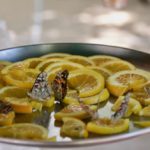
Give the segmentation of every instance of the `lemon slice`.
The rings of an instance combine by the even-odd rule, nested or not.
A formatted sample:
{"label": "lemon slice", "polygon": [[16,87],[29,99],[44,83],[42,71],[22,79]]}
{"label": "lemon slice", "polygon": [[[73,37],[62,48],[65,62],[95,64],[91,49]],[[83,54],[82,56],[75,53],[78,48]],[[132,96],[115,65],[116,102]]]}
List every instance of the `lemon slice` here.
{"label": "lemon slice", "polygon": [[6,114],[4,113],[0,113],[0,126],[12,125],[11,124],[13,123],[15,116],[15,115],[14,111],[12,111]]}
{"label": "lemon slice", "polygon": [[13,63],[5,67],[1,70],[1,74],[7,74],[10,72],[8,71],[15,70],[22,70],[22,71],[28,68],[29,67],[29,63],[25,62],[15,62],[17,63]]}
{"label": "lemon slice", "polygon": [[75,63],[67,61],[62,61],[64,62],[60,62],[49,65],[45,70],[46,72],[50,72],[55,69],[60,68],[62,69],[60,70],[68,70],[69,71],[81,68],[83,68],[83,66],[77,63]]}
{"label": "lemon slice", "polygon": [[29,100],[26,95],[27,91],[26,89],[23,89],[11,86],[9,86],[2,88],[0,91],[0,99],[1,99],[6,102],[9,102],[12,106],[15,112],[20,113],[32,113],[32,107],[30,103],[29,104]]}
{"label": "lemon slice", "polygon": [[40,63],[44,61],[44,58],[27,58],[29,59],[24,59],[26,60],[22,61],[29,64],[28,68],[35,69],[33,68],[37,68],[35,67]]}
{"label": "lemon slice", "polygon": [[150,121],[134,121],[134,124],[139,126],[142,127],[150,127]]}
{"label": "lemon slice", "polygon": [[41,71],[44,71],[45,69],[46,68],[53,63],[58,63],[56,62],[65,61],[61,58],[51,58],[53,59],[48,59],[43,61],[36,66],[36,70],[37,69]]}
{"label": "lemon slice", "polygon": [[77,90],[79,93],[79,97],[83,98],[84,97],[92,96],[99,93],[104,87],[104,79],[102,75],[94,71],[89,69],[83,68],[84,69],[80,69],[70,72],[68,80],[68,84],[70,88]]}
{"label": "lemon slice", "polygon": [[100,66],[105,63],[113,60],[121,60],[119,58],[111,56],[103,55],[94,55],[96,56],[92,56],[88,58],[91,59],[94,63],[96,66]]}
{"label": "lemon slice", "polygon": [[150,117],[150,105],[149,105],[145,107],[140,111],[140,116],[143,116]]}
{"label": "lemon slice", "polygon": [[129,119],[122,119],[114,121],[110,119],[106,118],[102,118],[94,121],[89,122],[87,125],[87,130],[90,132],[102,135],[115,134],[123,132],[127,130],[128,130],[129,126]]}
{"label": "lemon slice", "polygon": [[[140,115],[139,114],[142,109],[142,107],[140,103],[136,100],[132,98],[130,98],[128,105],[127,110],[124,116],[127,117],[129,117],[132,113],[136,115]],[[125,97],[124,96],[120,96],[116,101],[114,104],[112,108],[112,110],[116,112],[117,111],[120,109],[120,105],[121,105]]]}
{"label": "lemon slice", "polygon": [[0,61],[0,71],[7,66],[13,63],[6,61]]}
{"label": "lemon slice", "polygon": [[2,71],[2,77],[5,82],[9,85],[12,85],[17,86],[23,88],[30,88],[32,87],[37,76],[40,72],[38,70],[30,69],[26,68],[30,65],[27,63],[19,63],[21,62],[10,65],[9,66],[4,68]]}
{"label": "lemon slice", "polygon": [[63,58],[69,56],[70,56],[70,54],[64,53],[52,53],[44,55],[40,58],[52,59],[50,58]]}
{"label": "lemon slice", "polygon": [[135,70],[135,66],[132,64],[126,61],[120,60],[112,60],[114,61],[110,61],[102,64],[101,67],[102,67],[108,70],[112,73],[115,73],[120,71],[129,70]]}
{"label": "lemon slice", "polygon": [[2,71],[5,67],[10,65],[11,63],[12,62],[4,61],[0,61],[0,88],[4,87],[5,85],[5,83],[3,79],[1,73],[1,69]]}
{"label": "lemon slice", "polygon": [[149,80],[149,77],[145,74],[142,72],[134,70],[135,71],[121,71],[114,74],[109,77],[107,81],[107,87],[111,94],[113,94],[115,96],[120,96],[127,92],[127,91],[136,89]]}
{"label": "lemon slice", "polygon": [[39,125],[27,123],[22,123],[18,124],[14,124],[9,126],[1,127],[0,128],[0,137],[7,137],[11,138],[24,139],[33,139],[35,140],[40,139],[44,140],[42,139],[47,139],[48,135],[48,133],[47,129]]}
{"label": "lemon slice", "polygon": [[18,87],[11,86],[7,86],[1,89],[0,90],[0,99],[1,99],[6,102],[9,102],[12,106],[15,112],[20,113],[32,113],[32,110],[35,109],[41,111],[43,106],[48,107],[52,107],[54,104],[54,97],[52,97],[49,99],[43,102],[39,101],[35,99],[29,98],[27,95],[28,91],[27,89],[23,89]]}
{"label": "lemon slice", "polygon": [[148,81],[148,82],[144,84],[138,89],[134,91],[133,92],[132,94],[134,98],[138,100],[141,104],[146,106],[149,105],[150,105],[150,81]]}
{"label": "lemon slice", "polygon": [[84,66],[90,66],[94,65],[93,61],[91,60],[87,57],[77,55],[73,55],[71,56],[65,57],[66,60],[80,64]]}
{"label": "lemon slice", "polygon": [[92,66],[88,67],[88,68],[93,70],[101,74],[101,76],[102,74],[105,79],[106,79],[111,75],[112,75],[111,71],[108,70],[104,68],[96,66]]}
{"label": "lemon slice", "polygon": [[84,122],[78,119],[69,117],[66,117],[62,119],[64,124],[63,125],[61,128],[60,132],[62,136],[66,136],[76,138],[86,138],[88,137],[88,133],[86,129],[86,126]]}
{"label": "lemon slice", "polygon": [[[108,99],[110,95],[107,89],[103,89],[100,93],[93,96],[86,97],[84,98],[80,98],[80,101],[87,105],[90,105],[100,103],[105,101],[108,100]],[[78,98],[76,94],[76,91],[68,91],[68,93],[64,99],[63,102],[66,104],[79,104],[79,102]]]}
{"label": "lemon slice", "polygon": [[[56,120],[62,120],[62,118],[67,117],[72,117],[80,119],[85,119],[91,117],[89,113],[89,112],[86,111],[82,106],[83,105],[75,104],[71,104],[69,105],[68,105],[65,107],[60,111],[56,113],[55,114],[54,116]],[[98,108],[95,106],[89,106],[85,105],[91,112],[96,110]]]}

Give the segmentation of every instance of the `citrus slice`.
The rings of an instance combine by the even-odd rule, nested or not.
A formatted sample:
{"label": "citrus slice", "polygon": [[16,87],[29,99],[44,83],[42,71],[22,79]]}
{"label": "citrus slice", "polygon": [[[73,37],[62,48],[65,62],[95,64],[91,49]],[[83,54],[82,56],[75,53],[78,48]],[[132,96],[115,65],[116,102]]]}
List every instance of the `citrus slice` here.
{"label": "citrus slice", "polygon": [[93,70],[103,75],[103,76],[106,80],[112,73],[108,70],[104,68],[96,66],[92,66],[88,67],[88,68]]}
{"label": "citrus slice", "polygon": [[[108,100],[108,99],[110,95],[107,89],[103,89],[100,93],[93,96],[86,97],[84,98],[80,98],[80,101],[87,105],[90,105],[100,103],[105,101]],[[79,104],[79,99],[76,94],[76,91],[74,90],[72,91],[68,91],[68,94],[66,96],[63,101],[65,104]]]}
{"label": "citrus slice", "polygon": [[11,111],[7,113],[0,113],[0,126],[12,125],[10,124],[12,124],[15,117],[15,115],[14,111]]}
{"label": "citrus slice", "polygon": [[27,123],[19,123],[21,124],[17,123],[19,124],[14,124],[9,126],[1,127],[0,128],[0,137],[7,137],[11,138],[24,139],[35,139],[33,140],[42,139],[47,139],[48,135],[48,133],[47,129],[39,125]]}
{"label": "citrus slice", "polygon": [[36,68],[37,69],[41,71],[44,71],[45,69],[46,68],[53,63],[58,63],[56,62],[65,61],[63,59],[59,58],[51,58],[53,59],[49,59],[45,60],[37,65]]}
{"label": "citrus slice", "polygon": [[100,66],[105,63],[113,60],[121,60],[119,58],[111,56],[103,55],[97,55],[89,57],[94,63],[96,66]]}
{"label": "citrus slice", "polygon": [[35,109],[41,111],[43,106],[48,107],[52,107],[54,104],[54,97],[52,97],[49,99],[43,102],[39,101],[35,99],[29,98],[27,95],[28,91],[27,89],[23,89],[18,87],[11,86],[7,86],[1,89],[0,90],[0,99],[6,102],[6,101],[10,103],[12,106],[15,112],[20,113],[32,113],[32,110]]}
{"label": "citrus slice", "polygon": [[73,55],[71,56],[65,57],[66,60],[80,64],[84,66],[90,66],[94,65],[93,61],[86,57],[77,55]]}
{"label": "citrus slice", "polygon": [[102,118],[97,120],[92,121],[87,124],[87,130],[90,132],[102,135],[115,134],[123,132],[127,130],[128,130],[129,126],[129,119],[122,119],[114,121],[110,119],[106,118]]}
{"label": "citrus slice", "polygon": [[3,101],[8,102],[12,105],[13,109],[16,113],[32,113],[32,107],[30,103],[29,104],[29,99],[27,98],[23,98],[9,97],[5,97],[3,100]]}
{"label": "citrus slice", "polygon": [[24,70],[28,68],[29,67],[29,63],[25,62],[21,61],[23,62],[20,61],[20,62],[13,63],[5,67],[1,70],[1,74],[7,74],[9,71],[14,70]]}
{"label": "citrus slice", "polygon": [[132,64],[126,61],[120,60],[112,60],[114,61],[110,61],[102,64],[101,67],[102,67],[108,70],[112,73],[115,73],[120,71],[129,70],[135,70],[135,66]]}
{"label": "citrus slice", "polygon": [[7,102],[11,104],[15,112],[20,113],[32,113],[32,107],[30,103],[29,102],[29,98],[28,100],[26,96],[27,90],[11,86],[7,86],[1,89],[0,90],[0,99],[5,102]]}
{"label": "citrus slice", "polygon": [[150,81],[148,81],[148,82],[144,84],[138,89],[134,91],[133,90],[132,96],[136,99],[143,105],[148,106],[146,105],[150,105]]}
{"label": "citrus slice", "polygon": [[27,88],[31,88],[33,84],[35,79],[39,73],[39,71],[34,69],[28,69],[29,65],[29,63],[25,62],[16,62],[18,63],[14,63],[6,67],[1,71],[2,77],[5,82],[10,85],[14,85],[20,87]]}
{"label": "citrus slice", "polygon": [[[56,113],[55,114],[54,116],[56,120],[62,120],[62,118],[67,117],[72,117],[80,119],[85,119],[91,117],[89,113],[90,112],[88,112],[82,107],[83,106],[78,104],[74,104],[72,105],[68,105],[65,107],[60,111]],[[86,105],[88,108],[89,109],[92,111],[94,111],[98,108],[95,106],[88,106]]]}
{"label": "citrus slice", "polygon": [[139,126],[142,127],[150,127],[150,121],[134,121],[134,124]]}
{"label": "citrus slice", "polygon": [[12,124],[15,117],[15,114],[12,107],[10,103],[4,102],[1,100],[0,103],[0,126],[7,125],[8,125]]}
{"label": "citrus slice", "polygon": [[64,53],[50,53],[48,54],[44,55],[40,58],[52,59],[50,58],[63,58],[69,56],[70,56],[70,54]]}
{"label": "citrus slice", "polygon": [[[129,117],[132,113],[138,115],[139,113],[142,109],[142,107],[140,103],[136,100],[132,98],[130,98],[126,112],[124,116],[127,117]],[[113,106],[112,109],[112,110],[116,112],[117,111],[120,109],[120,105],[121,105],[125,97],[124,96],[120,96],[116,101]]]}
{"label": "citrus slice", "polygon": [[140,111],[140,116],[143,116],[150,117],[150,105],[149,105],[145,107]]}
{"label": "citrus slice", "polygon": [[44,58],[27,58],[29,59],[24,59],[26,60],[22,61],[30,65],[27,67],[33,69],[36,68],[37,65],[45,60]]}
{"label": "citrus slice", "polygon": [[83,66],[77,63],[75,63],[67,61],[60,61],[62,62],[58,62],[50,65],[45,69],[46,72],[50,72],[55,69],[60,68],[62,70],[68,70],[69,71],[81,68],[83,68]]}
{"label": "citrus slice", "polygon": [[5,67],[11,64],[11,62],[5,61],[0,61],[0,71]]}
{"label": "citrus slice", "polygon": [[0,61],[0,88],[4,87],[5,85],[5,83],[2,77],[1,70],[3,70],[5,67],[10,65],[11,63],[12,62],[4,61]]}
{"label": "citrus slice", "polygon": [[125,93],[130,90],[134,90],[141,86],[142,84],[146,83],[149,79],[149,78],[146,74],[142,74],[144,73],[139,71],[133,70],[135,71],[121,71],[114,74],[109,77],[107,81],[107,87],[111,94],[113,94],[115,96],[121,96]]}
{"label": "citrus slice", "polygon": [[68,84],[71,89],[74,89],[78,91],[79,93],[79,97],[81,98],[85,97],[92,96],[99,93],[104,87],[104,77],[100,74],[92,70],[84,68],[76,70],[70,72],[68,80]]}
{"label": "citrus slice", "polygon": [[86,129],[86,126],[84,122],[78,119],[69,117],[66,117],[62,119],[64,124],[63,125],[61,128],[60,132],[62,136],[66,136],[76,138],[86,138],[88,137],[88,133]]}

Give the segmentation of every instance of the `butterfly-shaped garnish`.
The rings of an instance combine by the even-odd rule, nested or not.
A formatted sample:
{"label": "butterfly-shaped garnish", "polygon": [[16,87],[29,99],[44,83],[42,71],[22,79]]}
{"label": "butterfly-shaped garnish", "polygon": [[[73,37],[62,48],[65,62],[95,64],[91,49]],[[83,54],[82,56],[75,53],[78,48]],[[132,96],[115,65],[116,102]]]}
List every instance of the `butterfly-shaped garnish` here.
{"label": "butterfly-shaped garnish", "polygon": [[68,74],[69,76],[68,70],[63,70],[65,71],[61,71],[57,73],[55,78],[52,83],[52,87],[54,94],[55,100],[59,101],[60,102],[63,100],[67,93],[67,82]]}
{"label": "butterfly-shaped garnish", "polygon": [[48,99],[49,97],[50,99],[51,93],[50,86],[48,84],[47,77],[47,73],[45,72],[41,72],[43,73],[40,73],[37,77],[33,86],[30,92],[28,92],[28,97],[29,95],[32,99],[41,100],[39,101],[44,101]]}
{"label": "butterfly-shaped garnish", "polygon": [[12,104],[10,104],[6,102],[0,101],[0,113],[6,114],[14,110],[13,109],[11,105]]}
{"label": "butterfly-shaped garnish", "polygon": [[120,106],[119,110],[115,112],[112,116],[113,121],[114,120],[118,120],[122,118],[126,112],[128,107],[128,105],[130,98],[130,93],[127,93],[123,101]]}

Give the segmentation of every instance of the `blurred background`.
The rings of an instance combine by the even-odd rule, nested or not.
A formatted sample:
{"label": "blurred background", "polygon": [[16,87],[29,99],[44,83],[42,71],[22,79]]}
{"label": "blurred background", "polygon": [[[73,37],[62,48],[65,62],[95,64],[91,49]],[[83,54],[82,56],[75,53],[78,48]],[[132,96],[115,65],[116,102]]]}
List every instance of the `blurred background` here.
{"label": "blurred background", "polygon": [[14,1],[6,0],[0,0],[0,49],[15,46],[40,43],[65,42],[75,42],[96,43],[110,45],[121,46],[135,49],[150,52],[150,16],[149,18],[150,10],[150,0],[23,0],[12,0]]}

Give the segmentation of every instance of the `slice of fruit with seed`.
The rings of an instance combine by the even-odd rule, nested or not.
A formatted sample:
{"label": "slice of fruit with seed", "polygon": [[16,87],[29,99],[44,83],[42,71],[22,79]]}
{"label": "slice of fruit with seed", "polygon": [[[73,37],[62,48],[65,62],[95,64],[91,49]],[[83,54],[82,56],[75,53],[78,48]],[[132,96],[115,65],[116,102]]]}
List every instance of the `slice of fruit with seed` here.
{"label": "slice of fruit with seed", "polygon": [[99,93],[104,87],[104,77],[100,74],[94,71],[89,69],[83,68],[84,69],[80,69],[73,71],[70,72],[68,80],[68,84],[71,89],[74,89],[79,92],[79,97],[81,98],[95,95]]}
{"label": "slice of fruit with seed", "polygon": [[128,91],[137,89],[143,84],[147,82],[148,82],[149,78],[147,75],[142,72],[134,70],[135,71],[121,71],[114,74],[109,77],[107,81],[107,87],[111,94],[113,94],[115,96],[121,96],[127,92]]}

